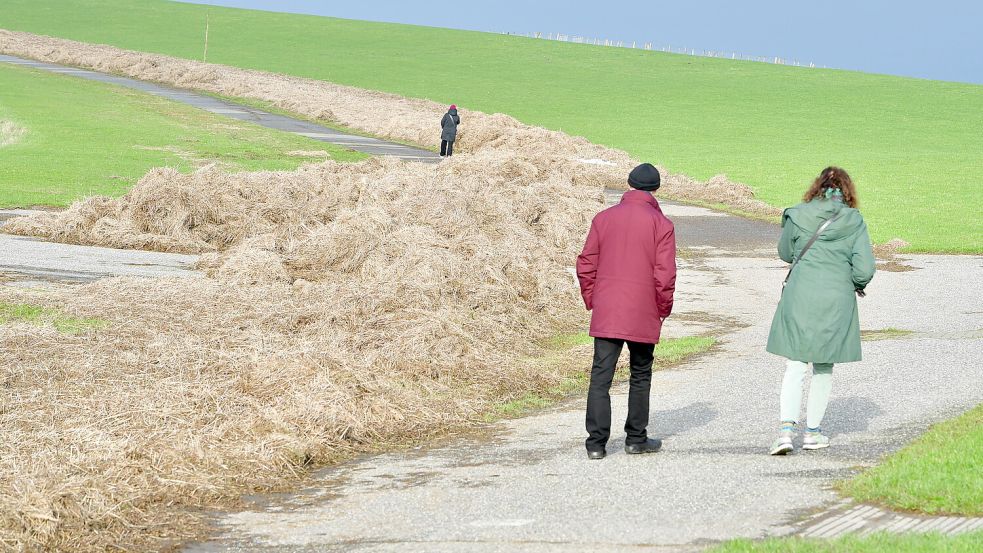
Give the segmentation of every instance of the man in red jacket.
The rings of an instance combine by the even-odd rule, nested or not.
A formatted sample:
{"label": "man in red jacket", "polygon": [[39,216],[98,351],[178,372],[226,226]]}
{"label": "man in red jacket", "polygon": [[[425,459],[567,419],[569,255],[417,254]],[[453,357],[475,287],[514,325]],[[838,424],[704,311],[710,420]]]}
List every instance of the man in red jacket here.
{"label": "man in red jacket", "polygon": [[625,192],[619,204],[597,214],[593,220],[584,248],[577,260],[577,272],[586,308],[592,311],[590,334],[594,339],[594,355],[587,403],[586,426],[589,436],[585,442],[589,459],[604,459],[611,423],[610,388],[619,356],[626,341],[630,352],[630,378],[625,450],[629,455],[659,451],[661,440],[647,438],[649,402],[654,346],[659,340],[662,323],[672,310],[676,275],[674,227],[650,192],[660,187],[660,174],[653,165],[645,163],[632,170],[627,181],[634,190]]}

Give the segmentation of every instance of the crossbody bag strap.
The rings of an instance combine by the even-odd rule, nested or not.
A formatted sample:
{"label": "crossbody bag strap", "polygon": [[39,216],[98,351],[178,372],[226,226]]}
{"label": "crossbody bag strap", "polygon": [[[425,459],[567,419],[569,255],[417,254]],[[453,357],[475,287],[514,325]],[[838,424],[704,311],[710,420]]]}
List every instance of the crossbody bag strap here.
{"label": "crossbody bag strap", "polygon": [[841,216],[842,210],[823,223],[811,237],[805,245],[791,265],[783,283],[783,288],[787,283],[793,270],[798,263],[823,232],[835,221]]}

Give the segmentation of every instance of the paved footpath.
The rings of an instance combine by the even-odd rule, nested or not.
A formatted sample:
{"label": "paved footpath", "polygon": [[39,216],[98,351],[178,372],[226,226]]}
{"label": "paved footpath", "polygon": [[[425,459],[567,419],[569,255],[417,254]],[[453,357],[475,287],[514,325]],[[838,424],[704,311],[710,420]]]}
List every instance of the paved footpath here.
{"label": "paved footpath", "polygon": [[[172,276],[201,276],[190,269],[198,257],[194,256],[51,243],[29,238],[0,234],[0,280],[32,285],[49,281],[85,281],[112,276],[138,276],[149,277]],[[307,137],[315,141],[331,143],[371,155],[386,155],[410,161],[435,162],[441,160],[436,152],[379,139],[346,133],[307,121],[267,112],[191,91],[125,77],[0,54],[0,63],[7,63],[65,75],[123,86],[193,106],[216,114]],[[0,223],[9,218],[31,213],[23,210],[0,210]]]}
{"label": "paved footpath", "polygon": [[85,282],[107,277],[125,276],[148,277],[202,277],[192,268],[198,256],[177,254],[71,245],[44,241],[32,238],[0,234],[0,274],[5,280],[23,284],[36,284],[52,281]]}
{"label": "paved footpath", "polygon": [[[765,244],[763,228],[758,239],[744,239],[745,244],[707,244],[699,257],[681,260],[676,310],[665,328],[668,335],[712,331],[722,342],[717,350],[681,367],[654,375],[650,433],[665,440],[664,451],[647,457],[623,454],[623,434],[616,427],[606,460],[587,461],[584,450],[583,400],[579,398],[546,413],[491,425],[478,435],[405,452],[364,457],[320,472],[298,494],[259,498],[243,512],[215,515],[216,537],[188,547],[187,552],[244,551],[277,552],[328,551],[502,552],[697,551],[717,541],[737,537],[753,538],[848,526],[826,522],[824,511],[840,517],[845,506],[830,485],[902,446],[934,422],[946,419],[983,401],[983,385],[978,366],[983,356],[983,300],[978,292],[983,258],[976,256],[910,256],[908,272],[879,272],[860,306],[862,329],[900,328],[916,331],[908,338],[864,343],[865,361],[835,367],[833,397],[824,426],[833,439],[830,449],[777,458],[765,454],[776,433],[782,360],[763,351],[786,265],[776,259],[772,240]],[[738,221],[698,208],[668,209],[680,230],[707,227],[706,235],[721,234]],[[613,395],[615,421],[625,417],[625,389]]]}
{"label": "paved footpath", "polygon": [[373,155],[387,155],[411,161],[436,162],[441,158],[435,152],[379,139],[350,134],[310,122],[268,112],[192,91],[120,76],[0,54],[0,63],[8,63],[100,82],[123,86],[193,106],[213,113],[257,124],[266,127],[305,136],[317,141],[335,144],[353,150]]}
{"label": "paved footpath", "polygon": [[[651,434],[665,439],[664,452],[632,458],[622,453],[623,437],[616,433],[607,459],[599,462],[585,459],[582,399],[535,416],[492,425],[479,436],[400,453],[367,457],[320,472],[300,494],[257,500],[255,509],[216,516],[220,534],[210,541],[190,546],[187,551],[472,551],[476,552],[673,551],[699,550],[719,539],[788,534],[829,535],[871,527],[969,529],[980,523],[966,520],[920,520],[844,504],[829,486],[904,444],[931,424],[983,402],[983,383],[977,367],[983,355],[983,300],[978,292],[983,258],[976,256],[911,256],[911,272],[879,272],[860,307],[863,329],[900,328],[917,332],[908,338],[865,343],[865,361],[835,368],[833,400],[825,426],[834,440],[831,449],[772,459],[764,453],[775,433],[782,361],[762,351],[786,265],[774,259],[775,228],[699,208],[666,204],[666,212],[676,220],[679,242],[698,254],[681,262],[676,311],[664,331],[670,336],[711,333],[723,340],[718,350],[680,368],[654,375]],[[15,271],[45,278],[88,279],[117,274],[186,274],[193,257],[61,245],[2,235],[0,251],[15,261],[0,260],[0,272]],[[231,117],[372,153],[429,161],[438,159],[435,153],[353,135],[186,91],[90,71],[1,56],[0,61],[136,88]],[[623,390],[612,397],[616,420],[624,416],[626,397]]]}
{"label": "paved footpath", "polygon": [[[179,254],[73,245],[46,241],[28,237],[0,234],[0,282],[9,284],[34,286],[52,282],[85,282],[107,277],[122,276],[153,277],[202,277],[201,273],[192,270],[198,256]],[[32,214],[31,210],[0,210],[0,224],[11,218]]]}

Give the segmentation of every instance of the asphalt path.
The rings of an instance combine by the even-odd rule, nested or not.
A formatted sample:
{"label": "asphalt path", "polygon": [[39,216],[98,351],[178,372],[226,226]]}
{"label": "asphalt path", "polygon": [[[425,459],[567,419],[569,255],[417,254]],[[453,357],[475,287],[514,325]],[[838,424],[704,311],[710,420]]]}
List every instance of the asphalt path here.
{"label": "asphalt path", "polygon": [[[915,271],[879,273],[860,307],[863,329],[902,328],[916,332],[906,338],[865,343],[865,361],[835,368],[833,399],[824,425],[834,442],[830,449],[773,459],[764,453],[775,434],[782,361],[763,350],[785,265],[774,258],[775,226],[694,207],[664,203],[664,210],[676,222],[678,243],[696,253],[680,261],[677,307],[666,328],[667,336],[714,333],[722,343],[713,353],[675,369],[658,372],[653,379],[651,434],[665,439],[662,453],[628,457],[621,451],[623,437],[616,432],[605,461],[587,461],[583,448],[583,401],[578,398],[545,413],[488,426],[478,435],[405,452],[367,457],[319,472],[302,493],[257,499],[252,509],[216,516],[217,537],[188,547],[187,551],[530,551],[696,551],[720,539],[790,534],[806,527],[818,512],[843,507],[830,485],[903,445],[927,427],[983,401],[983,383],[976,368],[983,352],[983,302],[978,292],[983,258],[976,256],[912,256],[907,262]],[[189,270],[195,257],[56,244],[0,235],[0,273],[13,272],[39,279],[88,280],[115,275],[197,275]],[[352,135],[186,91],[95,72],[0,56],[0,61],[141,89],[217,113],[373,154],[436,161],[432,152]],[[623,388],[612,396],[616,422],[625,415],[626,398]]]}
{"label": "asphalt path", "polygon": [[[625,456],[619,422],[626,413],[625,389],[613,393],[614,434],[604,461],[589,461],[585,456],[583,398],[574,398],[558,408],[529,417],[490,425],[478,434],[408,451],[365,457],[321,471],[297,494],[260,498],[240,513],[215,513],[215,538],[186,548],[193,553],[224,551],[297,552],[315,551],[536,552],[619,551],[698,551],[717,541],[737,537],[756,538],[802,532],[824,511],[843,508],[831,485],[904,445],[933,423],[950,417],[983,401],[983,383],[977,366],[983,355],[983,300],[978,292],[983,258],[976,256],[911,256],[906,263],[915,270],[878,273],[860,307],[862,329],[901,328],[915,333],[902,339],[865,342],[864,361],[834,368],[833,395],[824,427],[833,440],[830,449],[773,458],[766,453],[777,432],[779,392],[784,360],[763,351],[786,265],[778,260],[764,226],[758,239],[732,246],[704,241],[703,254],[681,259],[675,311],[664,329],[669,336],[711,332],[721,340],[718,349],[678,368],[655,373],[649,434],[666,440],[663,451],[647,456]],[[705,237],[726,236],[745,221],[698,208],[667,209],[679,230],[706,227]]]}
{"label": "asphalt path", "polygon": [[127,250],[56,243],[25,237],[0,234],[0,280],[7,284],[22,285],[42,285],[49,282],[85,282],[107,277],[129,276],[140,277],[183,277],[194,278],[203,276],[192,268],[198,256],[131,250]]}
{"label": "asphalt path", "polygon": [[[194,256],[51,243],[28,238],[0,234],[0,281],[22,285],[43,284],[50,281],[89,281],[104,277],[121,276],[163,277],[170,276],[201,276],[190,269],[198,257]],[[244,106],[192,91],[125,77],[0,54],[0,62],[22,66],[83,79],[123,86],[193,106],[212,113],[307,137],[314,141],[331,143],[363,153],[395,157],[409,161],[436,162],[441,159],[435,152],[379,139],[350,134],[307,121]],[[31,214],[29,210],[0,210],[0,223],[9,218]]]}
{"label": "asphalt path", "polygon": [[327,127],[312,122],[272,113],[259,109],[245,106],[196,92],[131,78],[0,54],[0,63],[7,63],[99,82],[122,86],[165,98],[220,115],[257,124],[266,127],[308,137],[315,141],[331,143],[353,150],[373,155],[391,156],[411,161],[436,162],[441,159],[437,153],[424,149],[374,138],[356,135]]}
{"label": "asphalt path", "polygon": [[[153,276],[196,275],[188,271],[195,261],[196,257],[60,244],[53,244],[0,234],[0,274],[14,275],[16,281],[27,279],[83,281],[110,276]],[[183,103],[217,114],[308,137],[316,141],[327,142],[369,154],[391,156],[411,161],[437,162],[440,158],[435,152],[374,138],[358,136],[331,129],[311,122],[240,105],[196,92],[120,76],[0,54],[0,63],[8,63],[79,78],[123,86]],[[683,247],[711,243],[729,247],[754,245],[772,240],[778,234],[774,225],[729,216],[726,228],[716,219],[720,214],[705,209],[666,204],[666,208],[689,214],[688,223],[677,230],[677,239]],[[9,218],[30,214],[24,210],[0,210],[0,223]],[[607,190],[608,201],[616,201],[620,191]]]}

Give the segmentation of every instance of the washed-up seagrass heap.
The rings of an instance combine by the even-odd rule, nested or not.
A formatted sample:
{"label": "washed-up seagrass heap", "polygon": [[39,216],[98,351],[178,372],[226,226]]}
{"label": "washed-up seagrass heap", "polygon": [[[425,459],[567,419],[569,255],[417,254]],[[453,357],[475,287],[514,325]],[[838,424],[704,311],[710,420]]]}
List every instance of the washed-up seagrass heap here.
{"label": "washed-up seagrass heap", "polygon": [[[550,387],[583,366],[541,361],[549,338],[581,327],[586,318],[569,272],[605,186],[621,186],[634,161],[626,154],[553,131],[523,125],[506,115],[463,112],[460,155],[435,165],[374,159],[355,164],[320,163],[285,172],[227,173],[211,167],[187,175],[168,169],[153,169],[123,198],[88,197],[64,211],[11,220],[1,230],[74,243],[199,253],[206,279],[106,279],[87,285],[38,291],[0,287],[0,302],[37,304],[77,317],[97,318],[105,324],[71,334],[48,325],[11,322],[0,325],[0,544],[10,550],[89,550],[162,548],[201,532],[200,506],[229,505],[242,493],[279,486],[309,467],[384,444],[417,439],[479,418],[498,402]],[[1,52],[271,102],[283,108],[392,138],[433,145],[443,105],[325,83],[0,30]],[[755,201],[741,187],[717,178],[714,185],[752,206]],[[708,190],[707,185],[668,175],[666,189]]]}
{"label": "washed-up seagrass heap", "polygon": [[[278,108],[390,139],[406,141],[435,148],[439,145],[439,121],[447,106],[432,101],[409,98],[316,80],[200,62],[167,56],[126,50],[106,45],[96,45],[28,33],[0,30],[0,52],[48,62],[75,66],[194,90],[268,102]],[[578,152],[578,159],[603,160],[630,167],[633,162],[627,154],[619,150],[593,145],[581,138],[524,124],[504,114],[486,114],[461,107],[464,123],[459,130],[455,151],[466,152],[489,150],[514,153],[545,151],[567,154]],[[660,167],[663,174],[662,196],[724,204],[752,213],[770,216],[780,214],[780,210],[756,199],[748,186],[717,176],[705,182],[670,174]],[[620,178],[611,185],[625,187],[624,179]]]}

